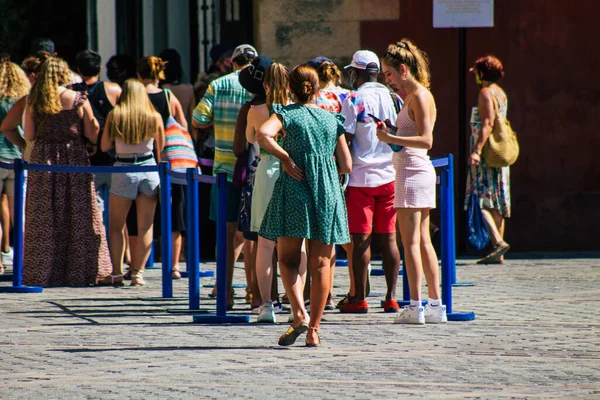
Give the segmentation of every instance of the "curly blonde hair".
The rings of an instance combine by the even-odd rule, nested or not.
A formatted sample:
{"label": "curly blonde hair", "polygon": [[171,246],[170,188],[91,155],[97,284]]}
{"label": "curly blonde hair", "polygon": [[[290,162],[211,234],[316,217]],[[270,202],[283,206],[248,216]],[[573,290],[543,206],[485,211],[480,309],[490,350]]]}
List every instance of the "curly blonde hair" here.
{"label": "curly blonde hair", "polygon": [[60,58],[56,57],[52,57],[44,61],[30,94],[28,104],[33,117],[36,118],[42,115],[51,115],[58,114],[62,109],[59,93],[59,87],[68,84],[71,80],[71,73],[66,62]]}
{"label": "curly blonde hair", "polygon": [[19,99],[28,93],[31,85],[24,71],[16,64],[7,60],[0,62],[0,98],[13,99]]}

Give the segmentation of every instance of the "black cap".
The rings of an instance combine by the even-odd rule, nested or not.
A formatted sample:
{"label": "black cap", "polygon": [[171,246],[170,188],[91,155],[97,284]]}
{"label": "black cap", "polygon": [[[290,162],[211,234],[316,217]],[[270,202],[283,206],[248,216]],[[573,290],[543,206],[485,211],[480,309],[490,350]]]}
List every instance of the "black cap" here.
{"label": "black cap", "polygon": [[239,81],[243,88],[255,95],[265,95],[265,91],[263,85],[265,73],[269,66],[273,64],[273,60],[265,56],[258,56],[245,68],[239,73]]}

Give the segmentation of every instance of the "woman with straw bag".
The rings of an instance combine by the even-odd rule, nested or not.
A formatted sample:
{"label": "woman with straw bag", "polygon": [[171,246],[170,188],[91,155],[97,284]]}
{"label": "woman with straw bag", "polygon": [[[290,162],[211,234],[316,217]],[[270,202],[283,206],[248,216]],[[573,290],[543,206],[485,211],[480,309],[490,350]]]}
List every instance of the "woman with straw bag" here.
{"label": "woman with straw bag", "polygon": [[[508,104],[507,97],[504,91],[497,83],[504,75],[503,67],[501,61],[494,56],[490,55],[478,59],[470,70],[474,73],[476,82],[480,90],[478,97],[478,107],[473,107],[470,122],[472,130],[471,141],[471,147],[472,151],[468,159],[470,170],[467,176],[465,210],[467,209],[470,196],[474,195],[479,201],[483,216],[488,229],[491,243],[493,247],[490,253],[476,263],[480,264],[502,264],[504,254],[509,250],[510,246],[504,239],[505,219],[510,217],[511,213],[510,184],[510,173],[509,166],[515,161],[518,154],[518,146],[514,133],[507,122],[506,117]],[[507,140],[501,144],[500,136]]]}

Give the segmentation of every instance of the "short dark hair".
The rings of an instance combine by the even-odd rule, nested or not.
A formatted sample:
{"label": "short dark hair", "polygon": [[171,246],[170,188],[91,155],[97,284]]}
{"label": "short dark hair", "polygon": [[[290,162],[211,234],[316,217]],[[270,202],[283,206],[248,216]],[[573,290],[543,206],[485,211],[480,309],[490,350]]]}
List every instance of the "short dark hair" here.
{"label": "short dark hair", "polygon": [[181,64],[181,57],[177,50],[173,49],[164,49],[159,55],[160,58],[167,63],[165,67],[165,78],[163,82],[170,84],[176,82],[181,83],[183,72]]}
{"label": "short dark hair", "polygon": [[135,60],[128,55],[129,54],[121,53],[111,57],[106,64],[106,73],[109,80],[118,84],[121,85],[128,79],[136,76],[136,64]]}
{"label": "short dark hair", "polygon": [[96,52],[92,50],[85,50],[78,53],[76,57],[76,67],[81,75],[87,77],[95,76],[99,75],[101,68],[101,56]]}
{"label": "short dark hair", "polygon": [[44,51],[52,55],[55,53],[55,44],[51,39],[47,38],[37,38],[32,41],[30,48],[30,54],[35,54],[40,51]]}
{"label": "short dark hair", "polygon": [[487,55],[489,56],[482,57],[476,60],[472,70],[479,72],[483,81],[487,81],[495,83],[501,79],[504,75],[503,66],[500,60],[496,57],[492,55]]}
{"label": "short dark hair", "polygon": [[232,59],[232,62],[239,66],[244,66],[251,63],[256,57],[256,55],[254,54],[244,53]]}

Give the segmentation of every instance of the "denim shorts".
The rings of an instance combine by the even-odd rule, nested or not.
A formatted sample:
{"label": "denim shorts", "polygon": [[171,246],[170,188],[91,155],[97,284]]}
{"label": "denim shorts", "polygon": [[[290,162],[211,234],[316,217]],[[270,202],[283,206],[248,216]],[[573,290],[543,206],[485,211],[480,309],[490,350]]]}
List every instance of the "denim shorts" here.
{"label": "denim shorts", "polygon": [[[135,200],[140,193],[149,196],[153,196],[158,194],[160,181],[158,172],[138,172],[136,173],[116,173],[112,174],[110,193],[114,196],[131,200]],[[115,162],[114,166],[151,166],[156,165],[156,159],[152,158],[141,162],[123,162],[119,161]]]}

